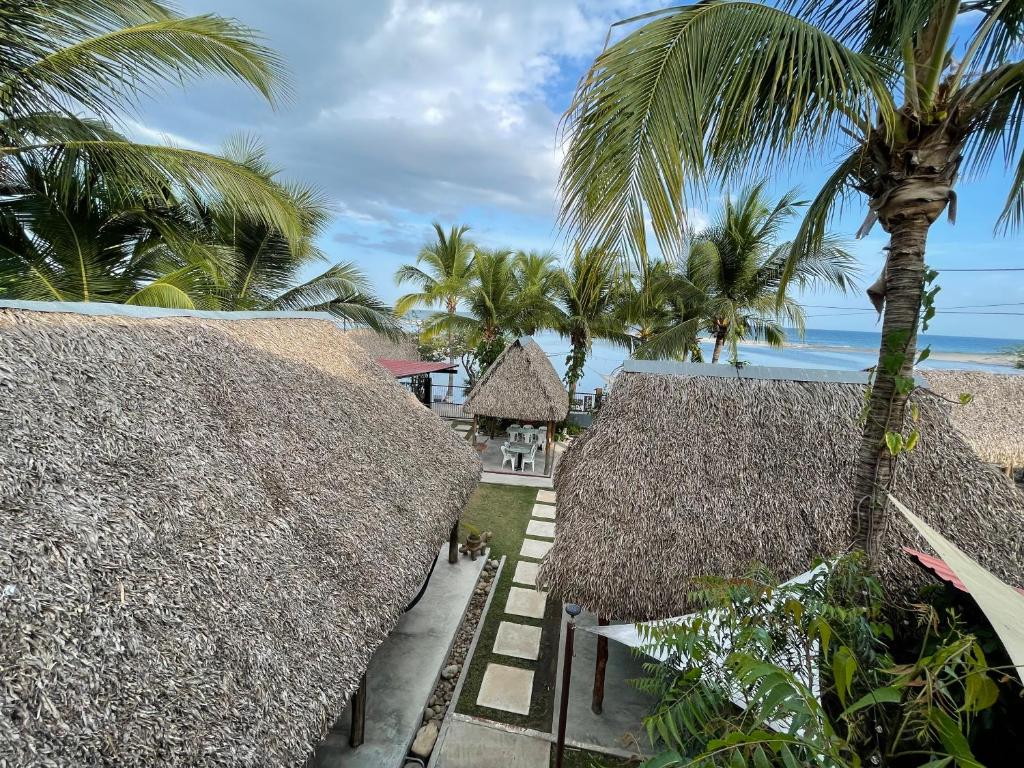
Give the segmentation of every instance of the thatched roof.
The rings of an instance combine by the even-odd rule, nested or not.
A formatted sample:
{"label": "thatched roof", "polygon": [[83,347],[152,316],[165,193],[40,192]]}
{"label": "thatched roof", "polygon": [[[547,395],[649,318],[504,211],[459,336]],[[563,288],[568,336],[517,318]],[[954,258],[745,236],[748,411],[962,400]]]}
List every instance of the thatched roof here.
{"label": "thatched roof", "polygon": [[[816,555],[831,556],[849,547],[848,520],[853,504],[853,481],[865,379],[862,374],[745,368],[740,377],[732,366],[646,364],[627,363],[593,427],[571,444],[555,471],[558,537],[540,575],[560,599],[576,602],[597,613],[622,620],[643,620],[683,614],[694,577],[744,575],[753,563],[763,563],[782,579],[804,571]],[[919,396],[921,443],[899,465],[895,495],[974,558],[1011,583],[1021,584],[1024,565],[1024,498],[997,469],[981,462],[951,425],[946,404],[928,392]],[[928,547],[901,519],[890,532],[885,573],[900,588],[922,578],[898,547],[901,543],[920,550]]]}
{"label": "thatched roof", "polygon": [[970,393],[974,399],[966,405],[953,405],[951,409],[953,422],[976,452],[983,460],[1005,466],[1024,466],[1024,375],[1001,374],[978,371],[958,370],[934,370],[926,373],[930,388],[950,400],[957,401],[961,393]]}
{"label": "thatched roof", "polygon": [[416,591],[479,478],[481,464],[470,447],[403,389],[333,324],[319,319],[214,320],[201,317],[84,316],[0,308],[0,662],[0,764],[24,766],[301,766],[342,710],[370,659]]}
{"label": "thatched roof", "polygon": [[347,337],[356,343],[371,357],[375,359],[404,360],[414,361],[420,359],[416,338],[412,335],[404,334],[400,339],[392,339],[370,328],[357,328],[345,332]]}
{"label": "thatched roof", "polygon": [[564,420],[568,413],[568,395],[557,373],[541,347],[531,337],[523,337],[511,343],[491,365],[466,397],[464,409],[469,414],[535,422]]}

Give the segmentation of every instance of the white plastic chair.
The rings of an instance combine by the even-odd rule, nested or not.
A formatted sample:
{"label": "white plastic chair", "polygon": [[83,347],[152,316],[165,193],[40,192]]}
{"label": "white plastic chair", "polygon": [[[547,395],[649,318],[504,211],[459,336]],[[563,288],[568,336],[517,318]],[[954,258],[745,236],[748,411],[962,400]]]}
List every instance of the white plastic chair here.
{"label": "white plastic chair", "polygon": [[534,444],[531,449],[529,454],[523,455],[522,462],[522,467],[525,472],[527,463],[531,465],[531,471],[535,471],[535,459],[539,445]]}
{"label": "white plastic chair", "polygon": [[523,439],[523,434],[524,428],[519,424],[511,424],[508,428],[507,433],[512,442],[521,442]]}
{"label": "white plastic chair", "polygon": [[515,471],[515,464],[516,454],[512,452],[508,451],[508,443],[504,443],[501,447],[501,451],[503,458],[501,466],[503,468],[506,462],[509,462],[512,470]]}

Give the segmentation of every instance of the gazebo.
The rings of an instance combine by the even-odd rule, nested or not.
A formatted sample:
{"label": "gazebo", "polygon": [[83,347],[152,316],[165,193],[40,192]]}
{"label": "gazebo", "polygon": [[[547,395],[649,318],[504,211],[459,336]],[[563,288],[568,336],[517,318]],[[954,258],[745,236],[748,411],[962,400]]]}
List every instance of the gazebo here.
{"label": "gazebo", "polygon": [[448,426],[424,408],[324,314],[187,312],[118,305],[0,303],[0,507],[0,604],[0,690],[4,691],[4,716],[0,718],[0,763],[15,765],[303,766],[353,696],[353,734],[358,734],[368,663],[425,581],[480,477],[480,459]]}
{"label": "gazebo", "polygon": [[1015,469],[1024,466],[1024,375],[1004,374],[964,370],[936,370],[926,372],[931,390],[956,403],[962,393],[968,393],[973,398],[966,405],[951,405],[953,423],[980,457],[985,461],[999,465],[1012,477]]}
{"label": "gazebo", "polygon": [[555,424],[568,416],[569,404],[567,391],[543,349],[530,337],[521,337],[510,344],[490,366],[466,397],[464,411],[473,416],[472,434],[475,440],[478,417],[485,416],[530,422],[540,422],[546,424],[545,459],[545,473],[551,473]]}
{"label": "gazebo", "polygon": [[[653,620],[688,613],[688,597],[702,576],[740,577],[755,563],[763,564],[781,580],[805,572],[814,558],[844,552],[850,544],[849,524],[866,373],[627,361],[596,424],[566,450],[555,473],[558,535],[538,578],[561,601],[579,604],[599,617],[600,622]],[[920,442],[898,463],[893,494],[972,557],[1010,584],[1021,585],[1024,571],[1024,496],[995,468],[979,459],[967,441],[953,428],[948,403],[923,389],[913,395],[920,412]],[[900,547],[931,551],[926,542],[901,518],[895,518],[887,535],[882,574],[897,590],[919,584],[925,576]],[[602,654],[599,648],[597,683],[602,679]]]}

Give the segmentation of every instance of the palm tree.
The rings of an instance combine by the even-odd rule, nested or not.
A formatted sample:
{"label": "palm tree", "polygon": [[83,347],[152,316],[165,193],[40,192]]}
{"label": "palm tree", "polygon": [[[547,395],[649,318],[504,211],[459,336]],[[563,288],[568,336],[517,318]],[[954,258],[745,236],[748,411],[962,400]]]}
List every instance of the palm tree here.
{"label": "palm tree", "polygon": [[517,284],[517,293],[521,306],[522,322],[519,331],[525,335],[533,335],[541,330],[553,327],[559,312],[555,300],[556,294],[563,278],[563,273],[558,263],[558,257],[552,253],[544,253],[519,251],[515,253],[513,266]]}
{"label": "palm tree", "polygon": [[638,248],[646,215],[663,249],[677,248],[684,220],[686,186],[780,165],[808,154],[831,156],[842,141],[849,147],[808,208],[792,256],[820,247],[836,204],[851,192],[865,195],[869,214],[860,235],[877,221],[890,237],[883,277],[870,291],[882,314],[882,342],[864,422],[852,513],[854,542],[874,557],[890,515],[887,496],[894,462],[885,437],[903,431],[921,314],[934,312],[925,296],[925,244],[929,229],[951,202],[962,164],[979,173],[1000,154],[1014,170],[1000,225],[1017,227],[1024,218],[1024,162],[1021,126],[1024,121],[1024,63],[1021,59],[1021,0],[906,0],[897,4],[865,0],[785,0],[776,4],[707,0],[632,19],[647,21],[602,53],[581,82],[567,117],[568,147],[562,174],[563,222],[593,239],[629,239]]}
{"label": "palm tree", "polygon": [[[0,199],[0,297],[27,300],[112,302],[180,308],[213,308],[212,303],[199,301],[200,295],[213,289],[208,280],[224,266],[218,254],[195,241],[194,217],[187,207],[125,180],[116,181],[95,171],[90,165],[62,154],[47,158],[39,155],[23,155],[7,159],[5,193]],[[70,173],[61,165],[76,161],[77,168]]]}
{"label": "palm tree", "polygon": [[[712,362],[716,364],[726,343],[730,343],[735,357],[738,342],[745,338],[763,339],[773,346],[783,346],[786,326],[792,327],[802,334],[804,327],[804,315],[801,307],[790,295],[788,289],[794,282],[802,288],[821,283],[846,291],[857,271],[855,258],[841,248],[834,238],[825,238],[817,250],[804,253],[793,264],[791,243],[775,244],[779,232],[803,204],[797,200],[793,190],[772,204],[765,195],[765,182],[761,181],[743,190],[737,199],[727,199],[717,223],[693,236],[686,275],[702,297],[701,304],[707,329],[715,339]],[[788,265],[791,275],[787,285],[782,281]]]}
{"label": "palm tree", "polygon": [[642,359],[675,359],[684,361],[689,357],[696,362],[703,361],[699,341],[699,331],[704,327],[705,307],[705,295],[695,287],[685,273],[664,259],[640,263],[626,286],[627,291],[620,304],[618,310],[631,336],[631,356]]}
{"label": "palm tree", "polygon": [[109,129],[109,122],[118,120],[122,110],[165,83],[184,83],[208,74],[221,75],[251,87],[273,103],[282,89],[283,78],[280,58],[260,43],[257,34],[236,22],[213,15],[183,17],[155,0],[21,0],[0,6],[0,47],[4,52],[0,66],[0,172],[6,180],[13,165],[31,155],[39,164],[52,162],[65,173],[54,194],[76,194],[81,181],[80,164],[84,162],[93,170],[87,178],[103,178],[111,185],[104,194],[115,195],[122,186],[110,180],[130,180],[128,197],[140,189],[169,203],[184,196],[221,200],[244,213],[263,219],[291,235],[298,230],[294,213],[259,176],[222,157],[182,147],[145,145],[131,142]]}
{"label": "palm tree", "polygon": [[600,248],[585,249],[577,242],[565,270],[565,276],[558,294],[562,314],[557,320],[556,330],[570,342],[570,351],[566,359],[567,370],[565,376],[571,405],[579,381],[582,377],[585,364],[595,338],[608,340],[625,347],[629,346],[630,340],[618,307],[622,299],[622,278],[621,255],[613,251]]}
{"label": "palm tree", "polygon": [[[395,274],[396,285],[413,284],[418,290],[399,297],[395,304],[395,312],[401,317],[418,304],[427,307],[442,307],[451,318],[455,318],[459,301],[467,291],[474,266],[475,246],[466,235],[470,231],[468,226],[452,226],[447,234],[439,223],[433,222],[436,240],[422,248],[417,256],[415,265],[402,265]],[[453,336],[450,332],[447,336],[448,342],[448,360],[454,367],[455,361]],[[454,374],[449,374],[448,398],[451,399],[454,388]]]}
{"label": "palm tree", "polygon": [[296,212],[300,227],[297,237],[288,237],[283,231],[259,218],[242,214],[224,204],[202,211],[199,237],[218,251],[228,267],[207,282],[213,295],[208,298],[224,310],[279,310],[327,312],[345,321],[367,326],[392,338],[401,333],[394,315],[374,293],[368,277],[351,262],[339,262],[313,277],[300,282],[302,274],[312,267],[327,262],[328,258],[316,244],[330,220],[327,200],[319,190],[304,184],[285,184],[276,178],[277,172],[268,162],[263,146],[253,139],[243,138],[228,143],[224,156],[267,180]]}

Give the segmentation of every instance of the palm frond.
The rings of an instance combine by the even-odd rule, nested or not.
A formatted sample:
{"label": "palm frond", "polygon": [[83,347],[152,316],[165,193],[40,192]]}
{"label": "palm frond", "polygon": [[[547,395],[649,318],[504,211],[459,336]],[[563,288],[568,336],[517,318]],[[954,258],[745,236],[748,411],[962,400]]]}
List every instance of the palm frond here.
{"label": "palm frond", "polygon": [[882,64],[872,56],[852,50],[837,39],[797,17],[761,3],[711,0],[665,12],[601,54],[580,84],[565,119],[568,147],[560,181],[563,225],[592,242],[627,241],[640,249],[645,211],[663,252],[676,251],[683,226],[684,194],[687,181],[701,182],[710,173],[718,176],[745,173],[831,139],[840,125],[849,124],[862,131],[876,110],[890,124],[895,113]]}
{"label": "palm frond", "polygon": [[166,84],[182,83],[212,73],[249,85],[273,103],[283,90],[284,72],[280,58],[262,43],[256,32],[234,21],[213,15],[182,17],[155,3],[142,3],[134,25],[94,25],[78,30],[86,34],[70,40],[55,40],[36,48],[41,55],[8,74],[0,84],[0,105],[8,115],[17,116],[43,111],[61,111],[69,102],[100,116],[113,117],[117,108]]}

